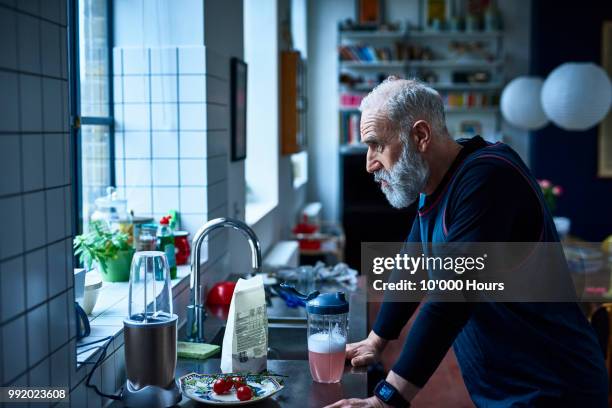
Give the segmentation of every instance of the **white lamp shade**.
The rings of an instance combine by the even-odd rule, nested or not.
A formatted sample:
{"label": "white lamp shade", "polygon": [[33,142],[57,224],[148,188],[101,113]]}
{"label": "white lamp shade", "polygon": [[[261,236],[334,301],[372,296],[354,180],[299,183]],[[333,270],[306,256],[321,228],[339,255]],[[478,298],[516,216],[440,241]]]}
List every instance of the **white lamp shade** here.
{"label": "white lamp shade", "polygon": [[549,122],[541,105],[541,91],[543,84],[543,79],[535,77],[522,76],[516,78],[509,82],[502,92],[500,103],[502,113],[507,122],[518,128],[528,130],[534,130],[545,126]]}
{"label": "white lamp shade", "polygon": [[606,116],[612,102],[612,85],[608,76],[602,68],[592,63],[564,63],[552,71],[544,83],[541,95],[542,106],[548,118],[559,127],[566,130],[585,130],[597,124]]}

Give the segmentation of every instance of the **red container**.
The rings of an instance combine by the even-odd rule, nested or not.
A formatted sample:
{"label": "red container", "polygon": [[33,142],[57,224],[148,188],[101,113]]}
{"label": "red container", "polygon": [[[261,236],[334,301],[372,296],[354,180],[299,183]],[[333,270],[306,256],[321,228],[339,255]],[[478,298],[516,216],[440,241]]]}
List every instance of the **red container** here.
{"label": "red container", "polygon": [[175,231],[174,234],[175,249],[176,255],[176,261],[177,265],[184,265],[189,263],[190,255],[191,251],[188,237],[190,232],[184,231]]}
{"label": "red container", "polygon": [[209,306],[212,305],[230,305],[233,294],[236,284],[235,282],[224,281],[216,284],[212,287],[208,293],[206,298],[206,302]]}

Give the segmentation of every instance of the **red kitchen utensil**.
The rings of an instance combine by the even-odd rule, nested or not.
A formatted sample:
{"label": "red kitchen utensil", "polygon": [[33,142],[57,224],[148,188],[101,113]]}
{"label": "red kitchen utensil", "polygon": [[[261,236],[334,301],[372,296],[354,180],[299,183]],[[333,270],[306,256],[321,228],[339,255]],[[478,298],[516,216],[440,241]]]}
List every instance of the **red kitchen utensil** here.
{"label": "red kitchen utensil", "polygon": [[209,305],[229,305],[231,301],[236,284],[235,282],[224,281],[226,282],[220,282],[216,284],[212,287],[208,293],[206,303]]}

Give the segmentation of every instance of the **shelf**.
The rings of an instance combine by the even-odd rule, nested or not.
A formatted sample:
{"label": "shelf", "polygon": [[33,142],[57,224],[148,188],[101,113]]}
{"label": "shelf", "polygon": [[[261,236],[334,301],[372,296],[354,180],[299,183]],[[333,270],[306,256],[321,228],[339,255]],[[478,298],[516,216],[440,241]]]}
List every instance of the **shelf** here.
{"label": "shelf", "polygon": [[477,31],[473,32],[457,31],[406,31],[339,31],[341,39],[369,40],[370,39],[401,39],[403,38],[408,40],[413,39],[448,39],[456,40],[479,39],[497,39],[504,34],[500,31]]}
{"label": "shelf", "polygon": [[477,113],[475,114],[498,113],[500,108],[496,106],[489,107],[445,107],[445,113],[468,113],[472,114]]}
{"label": "shelf", "polygon": [[375,61],[371,62],[367,61],[340,61],[340,67],[347,69],[396,69],[416,67],[431,68],[494,68],[502,65],[503,61],[501,60],[489,61],[466,61],[444,60],[429,60],[425,61],[421,60],[413,61],[401,61],[396,60],[392,61]]}
{"label": "shelf", "polygon": [[[437,90],[449,91],[456,90],[478,91],[497,90],[503,88],[503,84],[499,82],[493,83],[449,83],[427,84]],[[369,92],[373,90],[373,86],[360,84],[352,87],[346,86],[341,86],[341,90],[344,92]]]}
{"label": "shelf", "polygon": [[371,61],[373,62],[365,61],[340,61],[340,66],[343,68],[355,68],[362,69],[360,68],[370,69],[391,68],[402,69],[406,67],[406,62],[394,60],[395,61]]}
{"label": "shelf", "polygon": [[412,31],[407,34],[407,39],[421,39],[419,38],[428,39],[430,38],[435,39],[444,39],[449,38],[453,40],[482,39],[496,39],[502,36],[504,34],[499,31],[493,31],[489,32],[485,31],[467,32],[439,31]]}
{"label": "shelf", "polygon": [[[495,106],[489,106],[485,107],[445,107],[445,112],[448,113],[495,113],[499,112],[499,107]],[[359,112],[359,107],[340,106],[339,109],[340,112]]]}
{"label": "shelf", "polygon": [[406,36],[405,31],[339,31],[340,37],[347,39],[360,39],[358,40],[367,39],[399,39]]}

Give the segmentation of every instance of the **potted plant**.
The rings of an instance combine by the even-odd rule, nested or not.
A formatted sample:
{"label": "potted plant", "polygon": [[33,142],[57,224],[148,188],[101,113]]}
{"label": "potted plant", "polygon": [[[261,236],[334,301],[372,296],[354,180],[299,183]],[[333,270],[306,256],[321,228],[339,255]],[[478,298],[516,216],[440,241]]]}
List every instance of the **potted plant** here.
{"label": "potted plant", "polygon": [[129,235],[120,231],[110,231],[103,222],[97,221],[89,224],[89,232],[75,237],[74,244],[75,252],[88,270],[90,270],[95,261],[103,280],[109,282],[124,282],[129,280],[131,262],[134,251],[129,242]]}
{"label": "potted plant", "polygon": [[[557,199],[563,194],[563,190],[561,186],[552,184],[549,180],[544,179],[542,180],[537,180],[542,192],[546,203],[552,215],[555,215],[557,205]],[[553,219],[560,239],[566,238],[569,233],[571,224],[570,219],[566,217],[554,216]]]}

